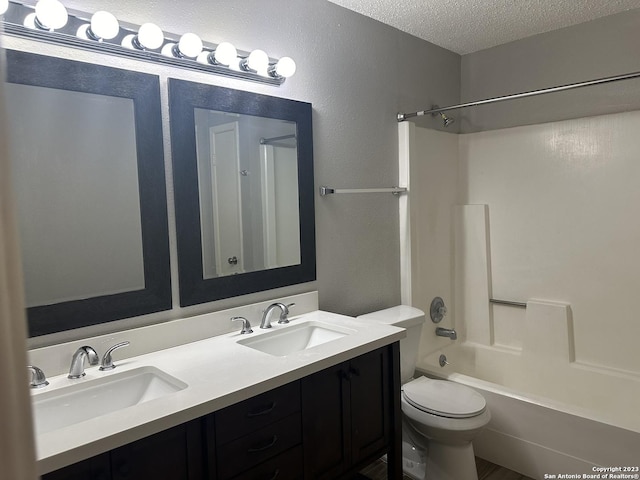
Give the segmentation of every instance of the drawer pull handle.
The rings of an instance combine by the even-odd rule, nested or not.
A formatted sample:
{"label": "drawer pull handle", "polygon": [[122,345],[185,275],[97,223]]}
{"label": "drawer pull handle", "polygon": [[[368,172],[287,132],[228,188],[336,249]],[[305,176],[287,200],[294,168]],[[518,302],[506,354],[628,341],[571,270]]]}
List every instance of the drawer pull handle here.
{"label": "drawer pull handle", "polygon": [[272,412],[276,406],[276,402],[274,401],[268,406],[261,410],[248,412],[247,415],[248,418],[260,416],[268,414]]}
{"label": "drawer pull handle", "polygon": [[279,469],[276,469],[273,474],[268,480],[276,480],[279,475]]}
{"label": "drawer pull handle", "polygon": [[247,449],[248,453],[256,453],[264,451],[274,446],[276,443],[278,439],[277,435],[273,435],[273,437],[270,442],[262,446],[256,447],[251,447]]}

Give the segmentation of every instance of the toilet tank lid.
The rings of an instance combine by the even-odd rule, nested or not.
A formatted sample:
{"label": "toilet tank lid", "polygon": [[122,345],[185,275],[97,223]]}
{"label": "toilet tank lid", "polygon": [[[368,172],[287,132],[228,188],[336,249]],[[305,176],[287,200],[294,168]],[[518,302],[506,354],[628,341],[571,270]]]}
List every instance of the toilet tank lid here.
{"label": "toilet tank lid", "polygon": [[381,310],[358,316],[357,318],[366,321],[373,321],[405,328],[421,325],[425,320],[425,313],[420,309],[406,305],[399,305],[397,306]]}

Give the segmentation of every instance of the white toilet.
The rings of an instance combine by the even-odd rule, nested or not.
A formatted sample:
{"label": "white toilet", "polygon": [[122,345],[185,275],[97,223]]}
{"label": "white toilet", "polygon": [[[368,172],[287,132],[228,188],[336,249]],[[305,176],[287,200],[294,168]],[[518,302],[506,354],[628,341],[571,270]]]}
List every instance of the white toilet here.
{"label": "white toilet", "polygon": [[401,399],[403,418],[403,462],[405,473],[419,480],[477,480],[472,440],[491,419],[484,397],[471,388],[452,382],[424,377],[412,378],[415,370],[422,327],[425,322],[425,314],[420,309],[402,305],[357,317],[363,320],[372,321],[393,325],[407,329],[407,337],[400,342],[401,371],[402,392]]}

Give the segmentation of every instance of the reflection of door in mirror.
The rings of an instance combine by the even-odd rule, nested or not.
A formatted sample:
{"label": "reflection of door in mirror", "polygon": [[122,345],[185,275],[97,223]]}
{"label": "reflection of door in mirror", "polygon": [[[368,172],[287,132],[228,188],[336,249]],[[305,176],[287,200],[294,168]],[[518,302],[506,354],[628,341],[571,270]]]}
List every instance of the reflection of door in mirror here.
{"label": "reflection of door in mirror", "polygon": [[[205,122],[199,122],[197,128],[206,128],[207,132],[198,133],[198,173],[200,188],[201,227],[203,244],[203,278],[211,278],[244,272],[241,189],[240,182],[239,132],[238,121],[206,127]],[[206,144],[202,145],[203,138],[207,138]]]}
{"label": "reflection of door in mirror", "polygon": [[207,279],[299,264],[301,260],[298,176],[298,151],[295,123],[267,118],[196,108],[194,114],[196,141],[200,231],[202,247],[202,278]]}
{"label": "reflection of door in mirror", "polygon": [[[295,143],[291,146],[282,142],[276,143],[263,139],[260,152],[261,158],[262,196],[265,263],[265,268],[274,268],[291,265],[295,265],[300,262],[299,227],[299,218],[297,176],[297,152]],[[286,140],[295,139],[295,135],[288,135]]]}
{"label": "reflection of door in mirror", "polygon": [[[187,306],[302,283],[315,280],[315,258],[314,197],[311,104],[175,79],[168,79],[169,99],[179,277],[180,281],[180,305]],[[221,154],[223,150],[234,160],[225,180],[221,171]],[[223,218],[233,217],[232,231],[241,231],[234,237],[228,232]],[[219,270],[229,265],[229,257],[232,265],[237,261],[237,275]],[[236,238],[229,241],[235,249],[226,252],[223,246],[227,238]],[[265,241],[265,230],[271,230],[271,237]],[[271,169],[265,176],[265,165]]]}

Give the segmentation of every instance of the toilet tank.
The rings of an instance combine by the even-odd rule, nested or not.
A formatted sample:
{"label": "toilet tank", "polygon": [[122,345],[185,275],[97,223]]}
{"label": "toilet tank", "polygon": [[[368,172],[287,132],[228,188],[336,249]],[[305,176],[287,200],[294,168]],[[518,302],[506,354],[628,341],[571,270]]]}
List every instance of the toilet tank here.
{"label": "toilet tank", "polygon": [[401,381],[403,384],[411,379],[414,373],[417,360],[422,326],[425,321],[425,316],[424,312],[416,308],[405,305],[396,306],[356,317],[365,321],[370,321],[387,324],[407,329],[407,336],[400,341]]}

